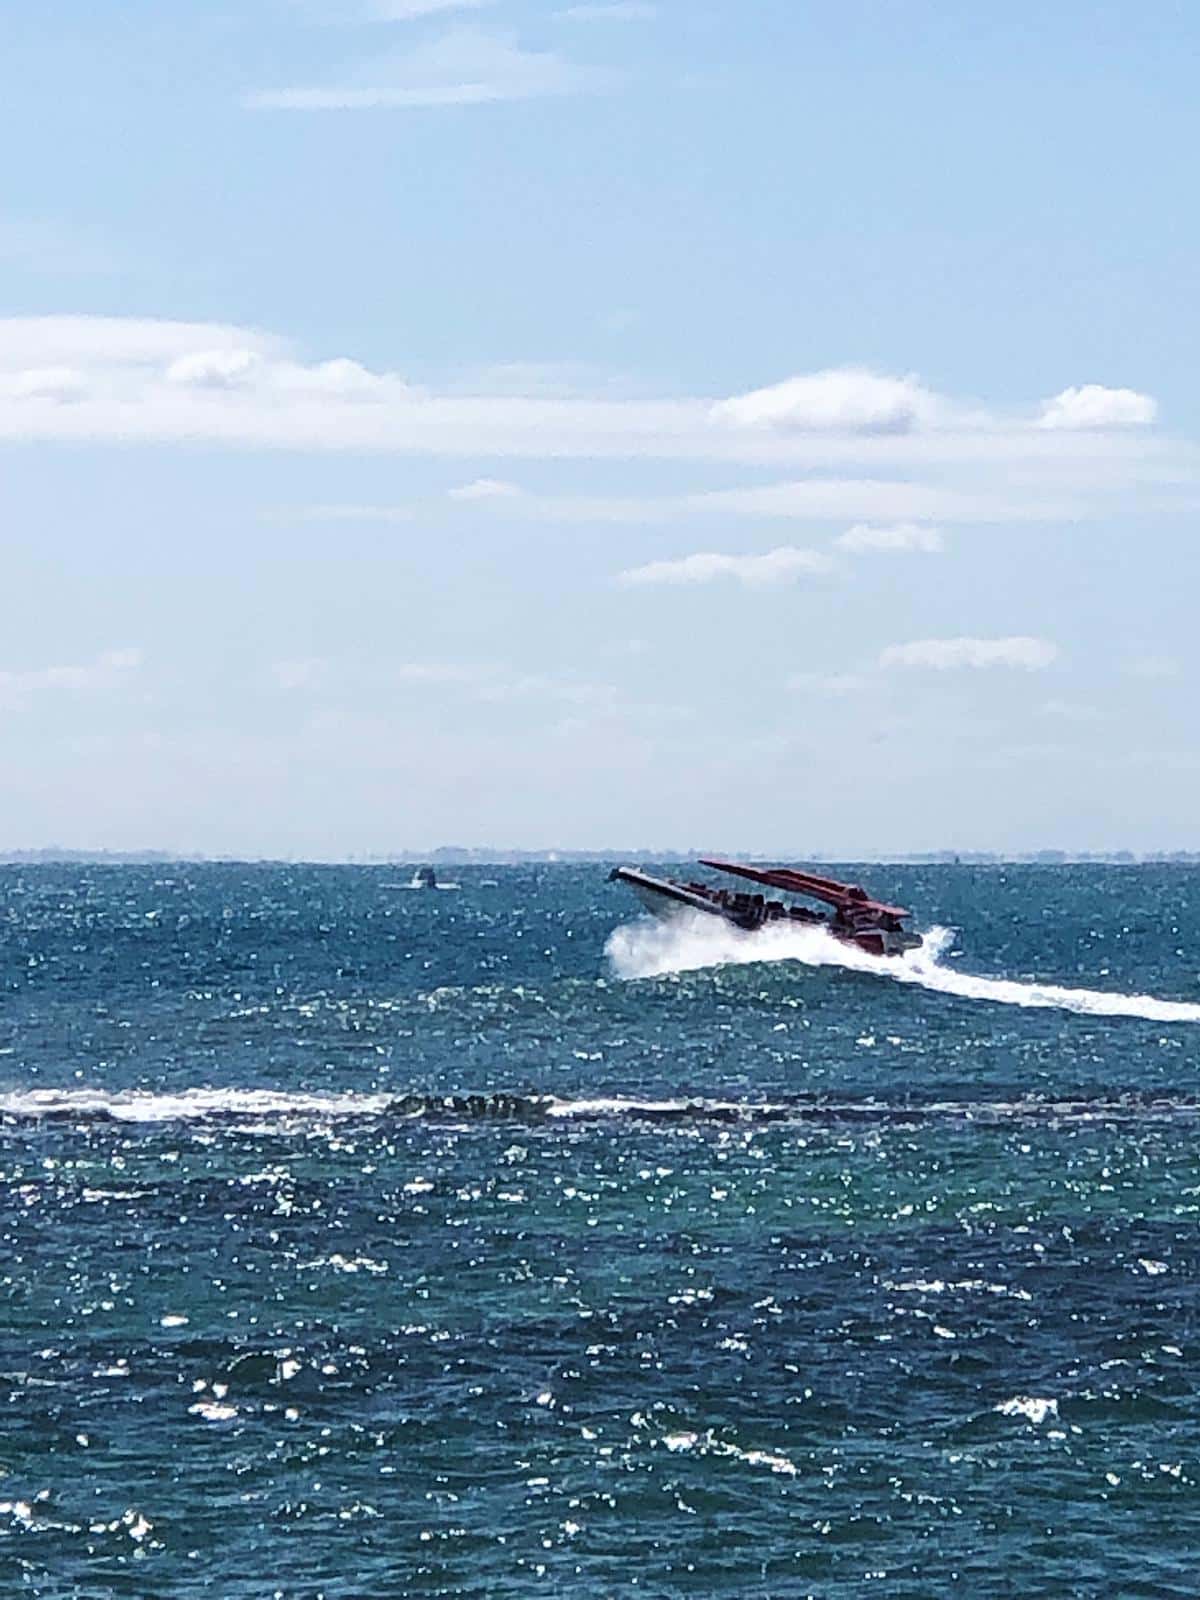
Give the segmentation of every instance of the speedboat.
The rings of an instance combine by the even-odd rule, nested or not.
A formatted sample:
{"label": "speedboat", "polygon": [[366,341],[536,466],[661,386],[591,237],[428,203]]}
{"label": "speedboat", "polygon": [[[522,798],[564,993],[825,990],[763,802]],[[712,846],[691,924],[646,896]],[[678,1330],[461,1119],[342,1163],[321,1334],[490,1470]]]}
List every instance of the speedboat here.
{"label": "speedboat", "polygon": [[752,932],[770,927],[805,926],[822,927],[834,938],[876,957],[894,957],[921,946],[921,937],[904,926],[909,911],[871,899],[863,888],[793,868],[779,867],[763,869],[719,859],[701,858],[700,865],[744,879],[784,895],[814,900],[830,908],[824,913],[790,900],[716,886],[700,881],[681,882],[657,877],[633,867],[615,866],[608,878],[630,885],[646,909],[658,916],[677,916],[691,911],[718,916],[735,927]]}

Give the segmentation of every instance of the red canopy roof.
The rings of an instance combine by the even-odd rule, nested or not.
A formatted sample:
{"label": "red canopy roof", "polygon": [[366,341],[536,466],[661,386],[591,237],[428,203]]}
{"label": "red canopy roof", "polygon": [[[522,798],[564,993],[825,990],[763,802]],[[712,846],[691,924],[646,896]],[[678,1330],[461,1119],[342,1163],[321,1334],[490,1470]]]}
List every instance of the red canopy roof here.
{"label": "red canopy roof", "polygon": [[847,884],[825,877],[789,868],[760,869],[718,859],[701,858],[702,865],[742,877],[771,888],[816,899],[841,910],[867,912],[875,916],[888,916],[901,919],[911,915],[907,910],[872,900],[860,886]]}

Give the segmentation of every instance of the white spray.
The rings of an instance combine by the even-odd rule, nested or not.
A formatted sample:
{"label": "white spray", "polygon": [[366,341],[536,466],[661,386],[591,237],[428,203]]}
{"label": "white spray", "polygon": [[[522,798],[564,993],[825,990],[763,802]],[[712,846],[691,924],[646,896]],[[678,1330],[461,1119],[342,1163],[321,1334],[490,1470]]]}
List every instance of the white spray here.
{"label": "white spray", "polygon": [[647,918],[617,928],[606,943],[606,952],[617,975],[626,979],[654,977],[717,966],[786,961],[841,968],[966,999],[1033,1008],[1057,1008],[1083,1015],[1138,1018],[1165,1023],[1200,1023],[1200,1004],[1165,1000],[1152,997],[974,976],[941,964],[953,937],[951,930],[935,928],[925,935],[922,946],[898,958],[879,959],[834,940],[824,929],[772,925],[753,932],[744,932],[716,917],[693,914],[659,920]]}

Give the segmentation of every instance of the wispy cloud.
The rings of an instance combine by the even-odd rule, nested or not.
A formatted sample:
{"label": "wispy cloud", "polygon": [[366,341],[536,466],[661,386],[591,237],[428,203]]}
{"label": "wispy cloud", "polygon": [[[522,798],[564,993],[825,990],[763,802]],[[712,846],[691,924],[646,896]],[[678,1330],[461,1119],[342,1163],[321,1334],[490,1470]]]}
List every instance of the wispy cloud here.
{"label": "wispy cloud", "polygon": [[[936,517],[947,522],[1001,523],[1080,514],[1080,503],[1030,491],[1020,499],[1002,486],[961,491],[953,487],[873,478],[835,479],[816,477],[774,484],[675,495],[605,496],[544,494],[518,490],[448,491],[447,498],[460,502],[490,501],[493,516],[518,515],[523,519],[565,524],[662,525],[704,517],[822,522],[853,517]],[[605,448],[598,436],[589,448],[565,438],[553,443],[543,434],[541,451],[511,442],[508,454],[657,456],[651,440],[624,450]],[[300,508],[293,515],[297,521],[337,515],[343,520],[388,521],[405,519],[415,514],[414,506],[365,505]],[[680,448],[679,440],[662,440],[662,458],[705,459],[702,448]],[[480,425],[462,449],[482,450],[485,435]],[[428,437],[430,453],[445,453]]]}
{"label": "wispy cloud", "polygon": [[940,531],[930,526],[912,523],[902,523],[888,526],[875,526],[868,524],[858,524],[837,537],[834,542],[837,547],[852,553],[875,552],[940,552],[945,546]]}
{"label": "wispy cloud", "polygon": [[24,704],[30,696],[45,692],[87,692],[120,687],[140,668],[143,658],[141,650],[125,648],[106,651],[88,663],[73,665],[54,665],[36,668],[0,670],[0,707],[10,709]]}
{"label": "wispy cloud", "polygon": [[1073,514],[1074,506],[1068,497],[1044,492],[1012,493],[1002,485],[960,489],[954,485],[915,482],[879,477],[844,479],[818,477],[711,493],[690,497],[693,508],[754,517],[815,519],[820,520],[854,517],[918,522],[927,520],[999,522]]}
{"label": "wispy cloud", "polygon": [[[492,512],[566,523],[660,524],[703,516],[820,521],[887,529],[944,525],[1080,518],[1146,507],[1147,487],[1156,489],[1155,514],[1192,510],[1200,487],[1200,454],[1192,444],[1143,430],[1043,429],[1034,418],[1003,422],[935,395],[934,414],[954,419],[891,432],[862,427],[865,411],[849,414],[854,426],[815,430],[714,423],[711,396],[664,397],[613,390],[609,384],[548,386],[537,368],[514,362],[481,389],[456,381],[435,390],[348,357],[306,360],[283,339],[253,328],[132,318],[53,316],[0,320],[0,440],[209,444],[234,449],[368,452],[513,463],[522,460],[658,460],[756,468],[755,480],[703,491],[627,496],[492,493]],[[343,519],[395,521],[412,508],[341,506]],[[874,533],[857,535],[845,548],[884,548]],[[498,471],[477,481],[503,483],[508,474]]]}
{"label": "wispy cloud", "polygon": [[829,558],[820,552],[792,547],[780,547],[760,556],[740,556],[702,552],[674,560],[657,561],[625,571],[619,575],[619,581],[631,585],[667,584],[701,584],[723,579],[731,579],[750,586],[764,586],[795,581],[799,577],[829,571],[831,564]]}
{"label": "wispy cloud", "polygon": [[473,105],[568,94],[601,86],[601,75],[573,65],[554,52],[526,50],[512,36],[475,27],[459,26],[410,50],[365,64],[347,81],[321,86],[298,86],[252,93],[244,103],[251,109],[307,111],[364,110]]}
{"label": "wispy cloud", "polygon": [[449,498],[456,501],[463,502],[512,499],[520,496],[522,492],[519,486],[509,481],[486,478],[480,478],[463,485],[452,488],[448,491]]}
{"label": "wispy cloud", "polygon": [[944,670],[995,668],[1017,668],[1032,670],[1048,667],[1057,657],[1057,647],[1051,642],[1028,636],[1011,636],[999,638],[981,638],[965,637],[921,640],[886,648],[880,655],[879,663],[882,668],[910,668]]}
{"label": "wispy cloud", "polygon": [[278,689],[290,693],[320,689],[324,699],[353,696],[357,701],[366,693],[383,689],[393,694],[401,690],[437,697],[448,694],[491,705],[541,701],[572,707],[608,708],[614,703],[616,692],[611,685],[559,674],[528,673],[501,661],[412,660],[388,663],[372,662],[368,668],[360,662],[314,658],[275,661],[267,667],[267,676]]}
{"label": "wispy cloud", "polygon": [[1043,403],[1040,419],[1041,427],[1053,429],[1108,429],[1153,424],[1157,414],[1157,403],[1152,397],[1129,389],[1109,388],[1099,385],[1086,385],[1067,389]]}

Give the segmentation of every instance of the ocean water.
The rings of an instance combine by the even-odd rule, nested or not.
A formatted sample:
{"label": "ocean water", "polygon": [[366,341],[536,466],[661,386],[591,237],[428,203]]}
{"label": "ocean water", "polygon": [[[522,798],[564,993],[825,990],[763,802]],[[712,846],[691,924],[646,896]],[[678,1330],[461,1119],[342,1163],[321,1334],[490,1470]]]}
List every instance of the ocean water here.
{"label": "ocean water", "polygon": [[718,925],[648,925],[601,867],[463,870],[458,892],[406,893],[392,869],[213,866],[0,869],[0,1595],[312,1600],[389,1596],[1196,1596],[1200,1590],[1200,874],[1186,867],[863,868],[873,891],[913,907],[929,940],[917,955],[883,969],[801,929],[756,944]]}

